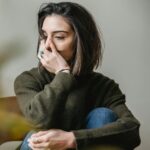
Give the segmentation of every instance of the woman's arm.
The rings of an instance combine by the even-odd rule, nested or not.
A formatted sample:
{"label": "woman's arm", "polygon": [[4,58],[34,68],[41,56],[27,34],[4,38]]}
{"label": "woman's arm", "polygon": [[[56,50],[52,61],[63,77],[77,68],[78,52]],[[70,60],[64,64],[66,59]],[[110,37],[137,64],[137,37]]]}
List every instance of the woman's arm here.
{"label": "woman's arm", "polygon": [[105,107],[110,109],[119,117],[116,121],[104,126],[100,128],[90,129],[77,130],[73,131],[77,141],[78,147],[83,146],[81,145],[96,144],[104,143],[109,144],[113,144],[120,145],[128,149],[131,149],[135,147],[140,144],[139,130],[140,124],[138,121],[127,107],[125,103],[126,102],[125,97],[125,96],[121,91],[118,84],[114,82],[114,80],[108,78],[103,75],[99,74],[92,79],[91,84],[93,88],[91,89],[90,94],[91,95],[90,99],[94,98],[94,102],[91,103],[92,106],[93,104],[93,108],[101,107]]}
{"label": "woman's arm", "polygon": [[[119,110],[122,109],[122,113],[126,112],[122,117],[120,116],[118,120],[115,122],[105,126],[101,128],[90,129],[78,130],[71,132],[64,131],[56,129],[52,129],[45,131],[41,131],[32,135],[29,141],[29,144],[31,148],[41,148],[61,149],[65,149],[63,150],[70,148],[79,149],[82,147],[88,148],[89,146],[96,145],[96,144],[100,146],[101,144],[104,145],[104,144],[109,145],[113,144],[117,146],[120,146],[126,149],[132,149],[136,147],[139,143],[140,142],[138,128],[139,130],[139,125],[138,121],[134,118],[125,105],[120,105],[118,108]],[[120,112],[118,112],[118,115],[120,115]]]}
{"label": "woman's arm", "polygon": [[79,147],[95,144],[113,144],[123,146],[124,148],[131,149],[139,145],[140,144],[139,129],[140,124],[139,123],[134,117],[128,109],[125,104],[121,104],[116,107],[111,109],[119,116],[117,117],[119,117],[116,122],[111,123],[100,128],[90,129],[86,129],[73,131],[76,138],[77,144],[79,149],[81,148]]}
{"label": "woman's arm", "polygon": [[69,132],[57,129],[52,129],[45,131],[41,131],[37,133],[33,134],[32,135],[28,140],[29,144],[29,145],[33,150],[40,149],[45,149],[58,150],[75,149],[76,149],[76,143],[74,134],[71,132]]}
{"label": "woman's arm", "polygon": [[71,89],[76,85],[76,81],[73,75],[67,73],[61,72],[57,74],[51,82],[44,85],[44,89],[41,88],[42,84],[43,80],[41,76],[38,73],[37,69],[30,70],[32,71],[22,73],[20,76],[16,78],[14,86],[16,95],[21,108],[21,109],[26,117],[28,119],[34,124],[38,127],[41,128],[49,129],[51,127],[55,126],[56,121],[54,120],[58,120],[60,114],[62,110],[63,112],[63,106],[66,100],[66,98]]}

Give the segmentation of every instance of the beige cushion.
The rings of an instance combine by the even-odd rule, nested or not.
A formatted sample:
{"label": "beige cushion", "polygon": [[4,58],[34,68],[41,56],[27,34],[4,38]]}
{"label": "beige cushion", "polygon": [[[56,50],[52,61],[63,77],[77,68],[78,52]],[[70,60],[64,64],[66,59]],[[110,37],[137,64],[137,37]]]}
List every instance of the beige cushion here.
{"label": "beige cushion", "polygon": [[0,145],[0,150],[15,150],[20,146],[22,141],[12,141],[10,142],[6,142]]}

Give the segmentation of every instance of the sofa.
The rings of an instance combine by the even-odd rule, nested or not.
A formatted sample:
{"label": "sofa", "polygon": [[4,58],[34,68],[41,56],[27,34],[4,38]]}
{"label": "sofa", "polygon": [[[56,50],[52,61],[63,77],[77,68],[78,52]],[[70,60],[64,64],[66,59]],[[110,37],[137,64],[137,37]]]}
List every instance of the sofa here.
{"label": "sofa", "polygon": [[7,141],[15,141],[22,140],[23,138],[29,130],[32,130],[33,128],[23,116],[20,110],[15,96],[10,96],[12,97],[8,97],[0,98],[0,132],[0,144],[1,144]]}
{"label": "sofa", "polygon": [[[0,135],[0,149],[9,150],[6,147],[9,145],[10,148],[11,146],[10,150],[12,150],[12,146],[14,146],[15,145],[10,146],[11,144],[11,143],[6,145],[4,143],[8,142],[9,141],[20,141],[24,138],[28,131],[33,130],[34,128],[23,116],[23,115],[20,110],[15,96],[10,96],[12,97],[6,97],[0,98]],[[84,149],[87,150],[125,150],[117,146],[109,145],[97,145],[99,146],[94,146],[86,148]],[[5,145],[4,146],[1,147],[1,145]]]}

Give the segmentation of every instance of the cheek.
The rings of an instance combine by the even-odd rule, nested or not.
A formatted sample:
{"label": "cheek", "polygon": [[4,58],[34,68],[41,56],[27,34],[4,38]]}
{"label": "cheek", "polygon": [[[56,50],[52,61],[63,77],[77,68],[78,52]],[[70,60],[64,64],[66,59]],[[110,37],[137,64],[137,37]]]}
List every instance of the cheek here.
{"label": "cheek", "polygon": [[60,43],[57,45],[57,49],[62,56],[68,61],[72,58],[73,52],[73,43],[71,42],[66,41],[68,42],[64,42],[60,44]]}
{"label": "cheek", "polygon": [[66,41],[58,42],[55,44],[58,51],[72,51],[73,49],[73,41],[71,40]]}

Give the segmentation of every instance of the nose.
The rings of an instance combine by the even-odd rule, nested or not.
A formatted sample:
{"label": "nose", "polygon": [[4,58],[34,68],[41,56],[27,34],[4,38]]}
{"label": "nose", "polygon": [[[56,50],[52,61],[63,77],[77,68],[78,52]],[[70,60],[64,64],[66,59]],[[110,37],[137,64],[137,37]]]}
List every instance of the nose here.
{"label": "nose", "polygon": [[53,40],[49,37],[48,36],[45,42],[45,47],[47,50],[51,50],[50,44],[52,41]]}

